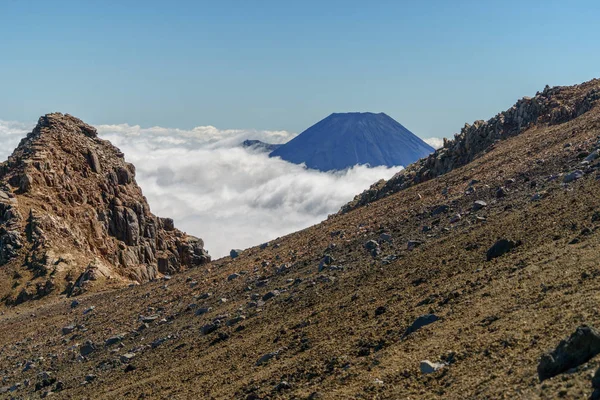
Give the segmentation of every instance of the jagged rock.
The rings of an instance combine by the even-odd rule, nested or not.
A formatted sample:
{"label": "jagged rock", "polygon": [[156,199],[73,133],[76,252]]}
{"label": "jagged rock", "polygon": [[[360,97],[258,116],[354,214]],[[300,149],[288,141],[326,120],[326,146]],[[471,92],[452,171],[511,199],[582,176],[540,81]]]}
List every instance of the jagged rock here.
{"label": "jagged rock", "polygon": [[518,245],[517,242],[510,240],[504,239],[500,239],[491,246],[488,250],[486,254],[487,262],[493,259],[501,256],[507,253]]}
{"label": "jagged rock", "polygon": [[[560,124],[571,120],[591,110],[600,101],[600,90],[596,89],[599,81],[593,80],[584,84],[570,87],[547,87],[533,98],[526,97],[521,99],[509,109],[486,121],[475,121],[472,125],[466,124],[453,140],[444,139],[443,147],[428,156],[408,166],[387,181],[381,180],[362,193],[356,196],[352,201],[341,208],[340,213],[346,213],[354,209],[407,188],[447,173],[472,161],[491,147],[497,140],[504,140],[517,135],[536,124]],[[579,91],[579,95],[571,95],[575,91]]]}
{"label": "jagged rock", "polygon": [[580,365],[586,362],[593,357],[600,353],[600,335],[594,328],[587,326],[579,326],[576,330],[569,338],[560,342],[556,349],[551,352],[542,355],[537,370],[540,381],[547,379]]}
{"label": "jagged rock", "polygon": [[232,249],[230,252],[230,257],[233,259],[237,258],[243,251],[244,250],[238,249]]}
{"label": "jagged rock", "polygon": [[[124,160],[123,153],[107,141],[98,138],[94,128],[69,115],[54,113],[41,117],[32,132],[27,135],[0,169],[0,265],[15,261],[15,265],[23,265],[35,273],[33,284],[37,291],[29,289],[14,298],[0,294],[14,304],[56,292],[71,295],[83,293],[94,279],[100,286],[104,280],[116,278],[125,285],[130,279],[141,283],[158,278],[158,273],[173,274],[210,261],[202,240],[175,229],[172,219],[157,217],[150,212],[150,208],[135,180],[135,167]],[[97,261],[98,268],[92,270],[81,270],[87,263]],[[55,279],[48,280],[49,273],[56,273]],[[20,202],[21,196],[26,196],[27,202]],[[79,276],[79,279],[65,279],[69,276]],[[29,215],[27,221],[23,221],[22,215]]]}

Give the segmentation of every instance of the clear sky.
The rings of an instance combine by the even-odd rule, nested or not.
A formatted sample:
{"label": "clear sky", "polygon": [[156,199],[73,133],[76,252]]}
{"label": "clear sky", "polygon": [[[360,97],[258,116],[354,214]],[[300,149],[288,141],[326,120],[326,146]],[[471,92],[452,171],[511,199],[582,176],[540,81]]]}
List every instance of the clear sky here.
{"label": "clear sky", "polygon": [[280,1],[220,1],[0,0],[0,120],[35,121],[39,115],[52,111],[68,112],[94,124],[124,123],[185,128],[208,124],[223,128],[251,128],[299,132],[332,112],[355,111],[386,112],[422,138],[450,136],[466,122],[489,118],[514,103],[520,97],[533,94],[547,85],[569,85],[600,76],[600,1],[416,1],[330,1],[326,0]]}

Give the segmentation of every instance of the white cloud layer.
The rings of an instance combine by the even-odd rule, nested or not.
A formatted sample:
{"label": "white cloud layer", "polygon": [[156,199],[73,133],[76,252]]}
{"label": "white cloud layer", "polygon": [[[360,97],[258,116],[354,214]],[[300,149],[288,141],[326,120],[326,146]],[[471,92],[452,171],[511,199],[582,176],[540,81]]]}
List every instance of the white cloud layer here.
{"label": "white cloud layer", "polygon": [[439,149],[440,148],[443,146],[443,138],[437,138],[433,137],[431,138],[427,138],[422,140],[424,141],[435,149]]}
{"label": "white cloud layer", "polygon": [[[208,125],[187,130],[156,127],[146,128],[122,124],[97,126],[100,137],[109,140],[123,151],[127,160],[136,166],[137,180],[156,215],[174,218],[177,227],[204,240],[207,249],[214,258],[224,256],[233,248],[245,248],[262,243],[318,223],[379,179],[389,179],[399,168],[370,168],[359,166],[343,172],[327,173],[310,170],[254,150],[240,148],[239,144],[246,139],[257,139],[270,143],[285,143],[295,135],[284,131],[223,130]],[[18,142],[34,125],[0,121],[0,159],[6,159]]]}
{"label": "white cloud layer", "polygon": [[26,136],[26,134],[32,130],[35,124],[0,120],[0,162],[6,160],[8,157],[17,146],[22,138]]}

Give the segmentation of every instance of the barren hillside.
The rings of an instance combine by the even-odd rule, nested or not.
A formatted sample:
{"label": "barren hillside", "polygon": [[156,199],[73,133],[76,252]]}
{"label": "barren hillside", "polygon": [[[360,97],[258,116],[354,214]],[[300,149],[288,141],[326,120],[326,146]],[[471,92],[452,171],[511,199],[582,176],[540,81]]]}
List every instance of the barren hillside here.
{"label": "barren hillside", "polygon": [[[1,396],[8,398],[37,398],[53,394],[56,398],[155,399],[342,399],[585,398],[593,394],[592,377],[600,365],[598,337],[593,330],[587,346],[568,346],[564,354],[545,357],[546,363],[561,362],[559,373],[541,382],[538,367],[543,354],[553,350],[581,326],[600,327],[599,299],[600,191],[600,110],[595,98],[583,108],[557,119],[535,118],[512,133],[496,138],[436,173],[360,203],[318,225],[242,252],[235,260],[228,257],[155,281],[116,290],[26,303],[3,309],[0,319],[0,368],[2,372]],[[562,100],[544,110],[543,116],[598,91],[600,80],[557,90]],[[584,361],[576,362],[574,352],[583,352]]]}

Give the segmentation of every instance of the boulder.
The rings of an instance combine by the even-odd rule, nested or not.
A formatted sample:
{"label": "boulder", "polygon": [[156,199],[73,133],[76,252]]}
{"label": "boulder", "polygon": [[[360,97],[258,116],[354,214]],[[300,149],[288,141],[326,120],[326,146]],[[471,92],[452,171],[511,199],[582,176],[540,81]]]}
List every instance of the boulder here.
{"label": "boulder", "polygon": [[500,239],[491,246],[487,251],[486,256],[488,262],[493,259],[501,256],[507,253],[517,246],[518,242],[506,239]]}
{"label": "boulder", "polygon": [[600,335],[593,327],[585,326],[578,327],[566,340],[562,340],[554,350],[542,355],[538,365],[537,370],[540,381],[548,379],[577,366],[581,365],[600,353]]}

